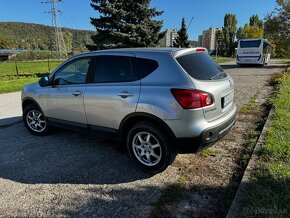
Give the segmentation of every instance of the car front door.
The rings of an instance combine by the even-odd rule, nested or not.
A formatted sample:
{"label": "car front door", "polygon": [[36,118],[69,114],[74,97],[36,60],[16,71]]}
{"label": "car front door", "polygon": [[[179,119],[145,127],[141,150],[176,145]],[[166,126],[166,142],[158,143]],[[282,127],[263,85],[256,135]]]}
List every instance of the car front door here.
{"label": "car front door", "polygon": [[83,124],[87,125],[87,122],[83,103],[88,73],[91,68],[93,62],[91,57],[83,57],[81,58],[77,58],[65,64],[53,74],[52,80],[52,86],[46,87],[41,96],[43,105],[42,107],[46,116],[49,119],[56,121],[68,121],[74,123]]}
{"label": "car front door", "polygon": [[88,84],[86,90],[84,98],[84,102],[88,123],[93,130],[100,131],[107,129],[105,128],[114,129],[118,129],[121,122],[124,117],[129,114],[135,112],[140,93],[140,81],[137,75],[134,71],[134,63],[135,59],[134,55],[126,54],[119,55],[115,54],[108,54],[104,55],[100,55],[96,57],[96,69],[92,83]]}

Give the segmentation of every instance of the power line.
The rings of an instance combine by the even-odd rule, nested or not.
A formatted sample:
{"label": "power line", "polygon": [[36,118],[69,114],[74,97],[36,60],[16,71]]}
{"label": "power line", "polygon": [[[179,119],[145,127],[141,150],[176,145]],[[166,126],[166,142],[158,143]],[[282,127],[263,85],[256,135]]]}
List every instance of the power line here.
{"label": "power line", "polygon": [[187,28],[188,30],[194,18],[194,16],[192,16],[192,17]]}
{"label": "power line", "polygon": [[53,46],[59,53],[59,57],[62,58],[62,57],[67,58],[67,51],[64,40],[62,30],[60,24],[59,13],[63,13],[58,9],[58,3],[63,1],[61,0],[48,0],[44,2],[41,3],[50,4],[51,8],[47,13],[51,14],[52,18],[52,25],[54,28],[54,35],[55,33],[54,42],[54,46]]}

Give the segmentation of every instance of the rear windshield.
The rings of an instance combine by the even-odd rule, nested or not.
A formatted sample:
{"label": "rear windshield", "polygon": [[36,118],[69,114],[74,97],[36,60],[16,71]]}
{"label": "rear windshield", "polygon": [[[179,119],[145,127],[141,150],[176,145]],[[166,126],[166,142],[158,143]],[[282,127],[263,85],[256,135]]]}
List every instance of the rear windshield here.
{"label": "rear windshield", "polygon": [[209,55],[205,53],[190,53],[192,54],[187,54],[179,57],[177,58],[176,59],[183,68],[189,75],[195,79],[202,80],[206,80],[219,79],[223,78],[227,76],[219,65],[217,65]]}
{"label": "rear windshield", "polygon": [[240,41],[240,48],[256,48],[260,47],[261,41],[262,40],[253,40],[251,41]]}

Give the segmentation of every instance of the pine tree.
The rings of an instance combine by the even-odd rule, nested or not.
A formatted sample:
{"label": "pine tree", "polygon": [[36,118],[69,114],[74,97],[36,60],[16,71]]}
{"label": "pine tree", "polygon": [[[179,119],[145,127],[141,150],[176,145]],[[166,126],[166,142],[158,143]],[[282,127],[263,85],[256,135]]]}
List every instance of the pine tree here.
{"label": "pine tree", "polygon": [[178,35],[173,44],[174,47],[188,48],[190,44],[188,40],[187,30],[185,22],[185,18],[182,18],[181,27],[179,31],[178,32],[177,31]]}
{"label": "pine tree", "polygon": [[164,12],[160,12],[155,8],[149,8],[151,0],[92,0],[91,6],[101,14],[99,18],[91,18],[91,24],[96,27],[97,32],[92,38],[94,45],[87,45],[88,50],[94,50],[111,48],[134,47],[153,47],[158,45],[159,41],[165,34],[160,32],[164,21],[160,21],[153,20],[154,17],[159,16]]}

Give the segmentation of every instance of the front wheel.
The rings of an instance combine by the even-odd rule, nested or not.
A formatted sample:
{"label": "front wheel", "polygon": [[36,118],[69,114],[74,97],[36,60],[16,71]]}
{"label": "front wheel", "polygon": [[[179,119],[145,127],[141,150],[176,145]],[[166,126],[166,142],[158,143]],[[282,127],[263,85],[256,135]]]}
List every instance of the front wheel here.
{"label": "front wheel", "polygon": [[27,130],[34,135],[43,136],[41,135],[46,135],[48,132],[49,128],[47,124],[47,120],[43,113],[36,105],[32,104],[24,108],[23,113],[23,118],[24,124]]}
{"label": "front wheel", "polygon": [[164,132],[159,129],[155,124],[148,122],[140,122],[131,128],[128,134],[127,139],[127,146],[128,152],[131,157],[134,161],[143,171],[151,173],[156,173],[160,172],[164,170],[174,161],[176,154],[172,148],[170,141]]}

